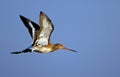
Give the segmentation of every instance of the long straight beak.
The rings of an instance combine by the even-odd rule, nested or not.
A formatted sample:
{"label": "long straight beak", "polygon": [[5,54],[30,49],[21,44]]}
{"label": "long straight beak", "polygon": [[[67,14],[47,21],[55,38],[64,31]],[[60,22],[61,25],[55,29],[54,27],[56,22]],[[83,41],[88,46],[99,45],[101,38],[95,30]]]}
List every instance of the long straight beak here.
{"label": "long straight beak", "polygon": [[66,48],[64,47],[63,49],[75,52],[77,52],[77,51],[72,49]]}

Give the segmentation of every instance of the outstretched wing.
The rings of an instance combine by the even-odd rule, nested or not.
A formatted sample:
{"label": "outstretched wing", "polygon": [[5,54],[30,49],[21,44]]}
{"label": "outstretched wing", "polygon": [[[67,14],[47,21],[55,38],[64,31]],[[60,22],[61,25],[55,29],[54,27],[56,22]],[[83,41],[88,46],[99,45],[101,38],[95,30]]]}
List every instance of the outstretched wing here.
{"label": "outstretched wing", "polygon": [[27,18],[21,15],[20,16],[20,17],[22,21],[28,30],[30,34],[30,37],[31,35],[32,39],[35,39],[35,34],[36,30],[39,30],[40,28],[40,26],[34,22]]}
{"label": "outstretched wing", "polygon": [[44,13],[41,11],[40,14],[40,27],[41,27],[37,36],[36,44],[39,45],[48,45],[50,42],[50,37],[54,29],[53,23],[51,21],[49,17],[48,19],[48,16]]}

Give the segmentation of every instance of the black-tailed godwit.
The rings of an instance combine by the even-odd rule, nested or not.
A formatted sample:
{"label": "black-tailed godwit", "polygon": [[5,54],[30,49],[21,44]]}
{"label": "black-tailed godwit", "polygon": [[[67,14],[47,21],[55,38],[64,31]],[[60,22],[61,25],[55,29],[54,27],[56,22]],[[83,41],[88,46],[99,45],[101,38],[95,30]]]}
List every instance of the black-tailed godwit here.
{"label": "black-tailed godwit", "polygon": [[28,30],[30,34],[31,38],[32,36],[33,41],[31,46],[21,51],[11,52],[11,54],[17,54],[21,53],[34,52],[46,53],[55,51],[61,49],[63,49],[71,51],[76,52],[76,50],[70,49],[65,47],[61,44],[60,43],[54,44],[50,42],[50,37],[54,29],[54,26],[50,19],[46,14],[41,11],[39,16],[40,20],[39,19],[40,23],[39,21],[40,26],[34,22],[27,18],[21,15],[20,16],[21,19]]}

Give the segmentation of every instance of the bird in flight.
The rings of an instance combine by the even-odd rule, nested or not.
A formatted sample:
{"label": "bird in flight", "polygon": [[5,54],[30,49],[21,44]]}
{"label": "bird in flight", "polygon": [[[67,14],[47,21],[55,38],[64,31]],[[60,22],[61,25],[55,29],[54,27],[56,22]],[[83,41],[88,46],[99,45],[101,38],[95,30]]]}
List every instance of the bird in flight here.
{"label": "bird in flight", "polygon": [[21,19],[25,26],[28,30],[28,32],[29,32],[32,39],[33,40],[31,45],[27,48],[21,51],[11,52],[11,54],[17,54],[31,52],[32,52],[47,53],[55,51],[61,49],[67,50],[75,52],[78,52],[75,50],[67,48],[63,45],[59,43],[55,44],[51,43],[50,41],[50,37],[54,29],[54,26],[50,19],[45,13],[41,11],[39,17],[39,22],[40,26],[34,22],[27,18],[21,15],[20,14],[20,19]]}

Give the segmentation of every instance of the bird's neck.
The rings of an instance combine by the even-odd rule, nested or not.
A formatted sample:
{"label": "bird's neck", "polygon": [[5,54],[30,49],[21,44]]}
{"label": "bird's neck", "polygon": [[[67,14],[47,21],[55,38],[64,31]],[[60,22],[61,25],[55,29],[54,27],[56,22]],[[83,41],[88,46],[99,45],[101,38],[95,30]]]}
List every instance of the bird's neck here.
{"label": "bird's neck", "polygon": [[53,51],[58,50],[60,48],[54,44],[50,43],[50,45],[49,45]]}

